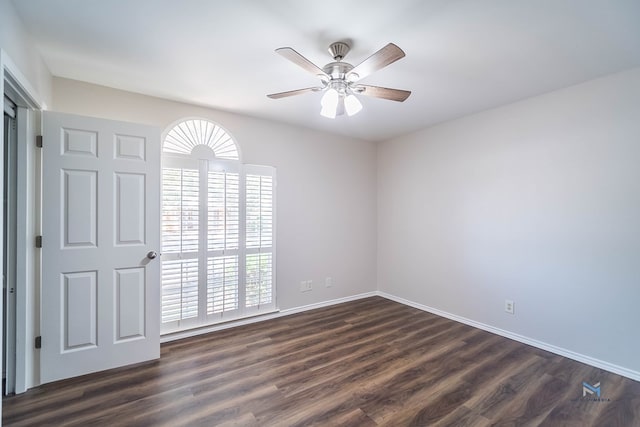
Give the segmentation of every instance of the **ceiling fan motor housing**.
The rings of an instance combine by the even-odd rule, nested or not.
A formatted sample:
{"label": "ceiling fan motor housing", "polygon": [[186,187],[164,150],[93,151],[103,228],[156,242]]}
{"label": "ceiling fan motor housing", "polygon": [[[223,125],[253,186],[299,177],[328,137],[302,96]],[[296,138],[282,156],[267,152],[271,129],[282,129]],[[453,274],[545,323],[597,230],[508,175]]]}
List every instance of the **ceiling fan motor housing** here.
{"label": "ceiling fan motor housing", "polygon": [[335,61],[340,61],[346,56],[350,49],[350,47],[347,43],[341,42],[335,42],[330,45],[328,49],[329,52]]}
{"label": "ceiling fan motor housing", "polygon": [[351,64],[344,62],[339,61],[337,62],[333,62],[328,64],[324,66],[322,70],[331,77],[332,80],[340,79],[341,80],[345,79],[346,74],[354,68]]}

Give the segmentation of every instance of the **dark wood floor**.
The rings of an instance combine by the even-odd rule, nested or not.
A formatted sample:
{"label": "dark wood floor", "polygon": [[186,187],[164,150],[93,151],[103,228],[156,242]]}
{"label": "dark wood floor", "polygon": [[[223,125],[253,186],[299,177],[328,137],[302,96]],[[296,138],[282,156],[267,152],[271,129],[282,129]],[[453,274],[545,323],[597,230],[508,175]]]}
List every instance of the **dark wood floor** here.
{"label": "dark wood floor", "polygon": [[[208,426],[378,426],[568,426],[629,427],[640,426],[640,383],[504,338],[380,298],[375,297],[165,344],[160,361],[118,369],[42,386],[19,396],[5,398],[3,404],[3,425]],[[582,381],[592,384],[601,383],[601,401],[582,399]]]}

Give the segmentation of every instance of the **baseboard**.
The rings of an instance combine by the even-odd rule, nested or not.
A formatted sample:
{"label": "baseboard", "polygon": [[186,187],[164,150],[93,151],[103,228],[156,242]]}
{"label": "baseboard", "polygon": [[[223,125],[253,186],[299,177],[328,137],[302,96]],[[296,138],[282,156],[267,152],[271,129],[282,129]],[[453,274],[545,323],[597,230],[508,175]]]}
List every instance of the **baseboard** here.
{"label": "baseboard", "polygon": [[434,314],[455,321],[505,337],[570,359],[598,368],[629,378],[636,381],[640,381],[640,372],[632,370],[559,347],[508,331],[485,324],[418,303],[377,290],[375,294],[384,298]]}
{"label": "baseboard", "polygon": [[361,294],[330,300],[283,310],[278,310],[271,312],[258,315],[251,317],[233,320],[208,326],[170,333],[160,337],[160,342],[164,343],[208,333],[227,329],[250,324],[286,316],[311,310],[330,306],[379,295],[376,291]]}

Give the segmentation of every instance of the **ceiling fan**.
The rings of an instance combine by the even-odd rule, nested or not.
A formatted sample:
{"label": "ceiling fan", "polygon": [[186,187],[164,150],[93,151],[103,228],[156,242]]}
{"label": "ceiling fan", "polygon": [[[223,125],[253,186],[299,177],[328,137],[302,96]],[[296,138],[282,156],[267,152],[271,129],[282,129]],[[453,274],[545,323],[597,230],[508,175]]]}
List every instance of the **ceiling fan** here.
{"label": "ceiling fan", "polygon": [[362,105],[354,94],[364,95],[401,102],[407,99],[411,93],[410,91],[360,84],[358,81],[404,57],[405,53],[395,44],[389,43],[356,66],[342,61],[351,48],[346,42],[335,42],[330,45],[328,50],[335,61],[320,68],[296,51],[290,47],[283,47],[275,50],[281,55],[320,79],[321,86],[312,87],[277,93],[266,95],[270,98],[277,99],[312,92],[325,92],[321,101],[321,115],[330,118],[346,113],[351,116],[357,113],[362,109]]}

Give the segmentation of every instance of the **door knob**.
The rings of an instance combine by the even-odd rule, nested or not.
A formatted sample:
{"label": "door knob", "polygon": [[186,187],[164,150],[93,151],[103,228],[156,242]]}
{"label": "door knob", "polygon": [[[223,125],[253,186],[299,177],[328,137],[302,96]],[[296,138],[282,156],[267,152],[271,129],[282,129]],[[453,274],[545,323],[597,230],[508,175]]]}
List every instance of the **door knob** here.
{"label": "door knob", "polygon": [[147,258],[150,259],[155,259],[157,256],[158,255],[156,251],[149,251],[147,254]]}

